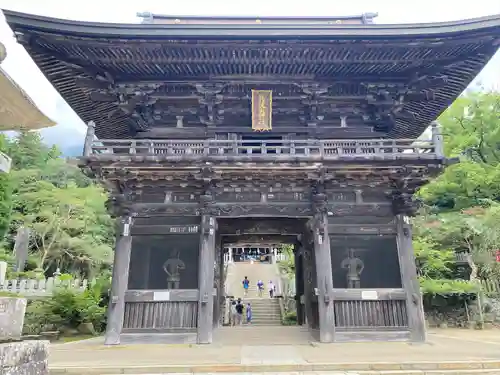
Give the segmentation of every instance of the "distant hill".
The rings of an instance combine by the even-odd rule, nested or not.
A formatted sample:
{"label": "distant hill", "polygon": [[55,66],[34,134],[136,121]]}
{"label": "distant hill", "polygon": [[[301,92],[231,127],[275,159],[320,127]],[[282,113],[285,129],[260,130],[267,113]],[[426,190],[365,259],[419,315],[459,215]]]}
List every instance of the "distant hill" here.
{"label": "distant hill", "polygon": [[61,150],[63,156],[66,157],[75,157],[82,156],[83,148],[83,144],[81,145],[76,145],[65,147],[63,147],[59,146],[59,147]]}

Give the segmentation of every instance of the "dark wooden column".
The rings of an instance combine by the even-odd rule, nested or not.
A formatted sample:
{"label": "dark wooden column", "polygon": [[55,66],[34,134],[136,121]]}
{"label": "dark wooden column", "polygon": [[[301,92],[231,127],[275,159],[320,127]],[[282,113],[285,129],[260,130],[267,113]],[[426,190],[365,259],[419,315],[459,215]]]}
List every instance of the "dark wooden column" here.
{"label": "dark wooden column", "polygon": [[216,266],[215,275],[215,285],[217,292],[214,309],[214,327],[219,327],[221,324],[221,319],[222,305],[224,298],[224,282],[225,284],[224,275],[224,250],[223,246],[222,237],[217,233],[215,240],[215,262]]}
{"label": "dark wooden column", "polygon": [[330,239],[328,232],[328,220],[326,206],[326,195],[319,189],[314,196],[314,205],[315,215],[312,221],[312,229],[317,280],[317,284],[316,293],[318,298],[319,320],[319,334],[320,342],[328,343],[334,341],[335,331],[335,323],[333,297],[333,277],[331,259]]}
{"label": "dark wooden column", "polygon": [[214,302],[213,290],[214,286],[214,267],[215,257],[216,219],[212,216],[204,214],[201,221],[202,231],[200,240],[199,263],[199,289],[198,312],[198,329],[197,342],[200,344],[208,344],[212,342],[213,324]]}
{"label": "dark wooden column", "polygon": [[295,289],[296,291],[295,296],[297,316],[297,322],[300,326],[304,324],[304,310],[305,306],[302,304],[304,296],[304,270],[302,249],[297,247],[294,253],[295,275]]}
{"label": "dark wooden column", "polygon": [[118,230],[114,253],[114,258],[112,276],[111,294],[109,303],[107,325],[105,337],[105,345],[116,345],[120,344],[120,336],[123,326],[125,307],[125,295],[127,288],[131,253],[132,237],[130,234],[130,227],[132,223],[132,217],[118,219]]}
{"label": "dark wooden column", "polygon": [[313,328],[312,302],[313,292],[313,278],[314,276],[312,272],[313,267],[312,262],[312,238],[307,234],[309,233],[304,233],[301,237],[301,246],[300,251],[302,254],[303,270],[304,300],[305,317],[305,322],[309,328]]}
{"label": "dark wooden column", "polygon": [[397,237],[397,243],[399,260],[402,283],[406,293],[406,299],[408,320],[410,331],[410,339],[414,342],[425,342],[426,338],[425,321],[420,287],[417,276],[414,252],[412,244],[412,228],[408,217],[403,214],[396,215]]}

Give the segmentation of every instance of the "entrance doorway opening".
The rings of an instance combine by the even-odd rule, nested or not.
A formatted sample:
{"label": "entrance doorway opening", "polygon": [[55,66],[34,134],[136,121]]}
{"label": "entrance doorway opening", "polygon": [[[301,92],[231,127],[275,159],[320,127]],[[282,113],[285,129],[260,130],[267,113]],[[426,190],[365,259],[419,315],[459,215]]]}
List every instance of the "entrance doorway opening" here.
{"label": "entrance doorway opening", "polygon": [[[215,332],[214,341],[221,343],[233,342],[238,336],[244,343],[250,329],[253,333],[251,337],[253,342],[262,344],[277,343],[275,338],[268,336],[266,329],[279,331],[280,340],[287,342],[281,336],[289,332],[291,336],[290,340],[294,342],[300,338],[300,343],[307,342],[310,338],[307,327],[300,328],[299,326],[305,324],[304,315],[300,296],[303,292],[304,277],[301,273],[301,265],[296,264],[300,235],[305,229],[305,222],[301,219],[281,218],[232,218],[220,220],[219,227],[223,249],[221,262],[224,268],[224,286],[225,294],[221,327]],[[244,308],[242,316],[237,316],[238,312],[234,310],[239,300]],[[246,315],[249,308],[251,312],[250,316]]]}

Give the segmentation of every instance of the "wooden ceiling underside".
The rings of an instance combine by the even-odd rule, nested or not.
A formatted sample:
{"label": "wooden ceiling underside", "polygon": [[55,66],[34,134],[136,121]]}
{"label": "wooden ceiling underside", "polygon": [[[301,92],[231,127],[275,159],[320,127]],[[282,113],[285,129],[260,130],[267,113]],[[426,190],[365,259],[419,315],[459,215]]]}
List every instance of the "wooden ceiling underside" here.
{"label": "wooden ceiling underside", "polygon": [[[332,129],[346,127],[375,130],[377,135],[412,138],[418,136],[469,84],[496,51],[500,34],[500,19],[489,20],[488,27],[468,24],[461,32],[459,23],[447,33],[427,32],[416,35],[415,28],[394,27],[383,34],[379,25],[332,27],[316,34],[297,27],[296,35],[309,33],[309,37],[277,36],[291,30],[274,31],[252,28],[251,36],[232,37],[215,35],[215,31],[193,35],[195,29],[184,26],[174,28],[170,25],[132,25],[135,35],[123,25],[114,29],[109,25],[86,25],[6,12],[7,21],[43,73],[83,120],[96,122],[96,135],[100,138],[130,138],[155,129],[196,128],[240,128],[249,131],[251,122],[250,99],[252,89],[273,89],[273,119],[274,131],[297,123],[307,129],[312,127]],[[235,35],[243,33],[241,28],[234,28]],[[180,36],[182,29],[190,37]],[[327,36],[337,30],[338,36]]]}

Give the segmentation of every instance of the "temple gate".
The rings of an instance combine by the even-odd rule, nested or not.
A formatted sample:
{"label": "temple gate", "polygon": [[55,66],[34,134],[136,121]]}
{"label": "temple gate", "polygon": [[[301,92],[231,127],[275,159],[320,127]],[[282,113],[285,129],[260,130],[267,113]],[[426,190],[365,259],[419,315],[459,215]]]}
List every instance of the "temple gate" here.
{"label": "temple gate", "polygon": [[[142,25],[93,24],[65,21],[5,11],[7,22],[47,78],[89,126],[80,167],[99,180],[110,190],[109,209],[118,221],[112,289],[106,343],[117,344],[129,335],[196,334],[198,343],[210,343],[223,311],[224,289],[223,247],[239,241],[251,243],[294,243],[296,251],[298,318],[320,342],[375,340],[425,341],[424,317],[411,240],[412,234],[408,217],[415,213],[414,192],[454,160],[445,159],[439,125],[433,121],[464,89],[496,51],[500,34],[500,19],[496,17],[453,23],[421,25],[372,25],[373,16],[315,18],[188,18],[147,15]],[[432,122],[430,139],[416,139]]]}

